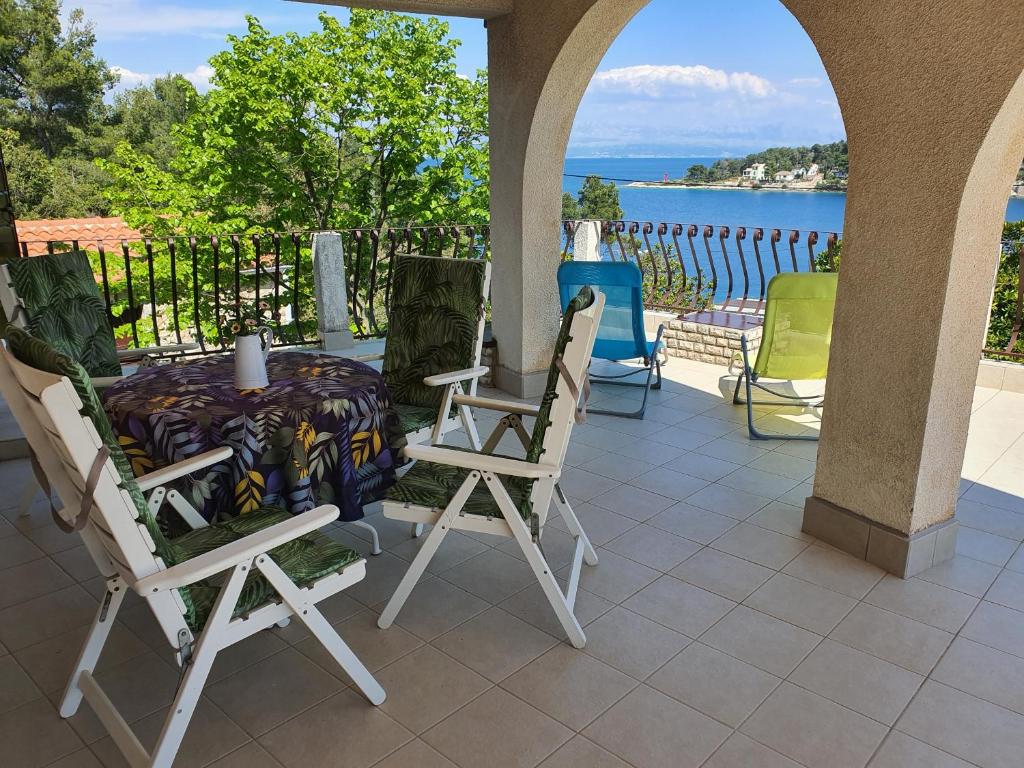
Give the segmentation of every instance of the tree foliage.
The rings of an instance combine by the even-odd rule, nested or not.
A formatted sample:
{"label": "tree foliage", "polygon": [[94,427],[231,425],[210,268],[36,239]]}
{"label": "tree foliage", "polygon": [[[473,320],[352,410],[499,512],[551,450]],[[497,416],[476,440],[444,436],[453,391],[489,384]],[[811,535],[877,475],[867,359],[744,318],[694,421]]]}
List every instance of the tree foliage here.
{"label": "tree foliage", "polygon": [[777,171],[802,167],[806,168],[816,163],[826,177],[837,170],[844,174],[848,172],[847,142],[842,140],[828,144],[816,144],[809,146],[771,148],[739,158],[729,158],[718,160],[709,167],[702,164],[697,164],[689,168],[684,180],[690,183],[706,183],[726,180],[740,176],[743,169],[757,163],[764,163],[766,167],[765,178],[770,180]]}
{"label": "tree foliage", "polygon": [[589,175],[585,179],[575,199],[568,193],[563,193],[562,204],[562,219],[617,220],[622,219],[624,214],[620,205],[618,189],[614,182],[603,182],[600,176],[594,175]]}

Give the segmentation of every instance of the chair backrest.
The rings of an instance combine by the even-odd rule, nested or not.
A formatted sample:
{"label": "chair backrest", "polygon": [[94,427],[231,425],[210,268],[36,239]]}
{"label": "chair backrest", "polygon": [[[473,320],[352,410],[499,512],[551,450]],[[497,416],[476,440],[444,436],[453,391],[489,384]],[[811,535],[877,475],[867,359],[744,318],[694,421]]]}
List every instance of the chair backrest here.
{"label": "chair backrest", "polygon": [[438,409],[445,394],[444,387],[429,387],[422,382],[425,376],[479,366],[485,318],[485,306],[490,280],[490,263],[480,259],[462,259],[404,255],[395,255],[393,264],[389,319],[382,372],[394,402]]}
{"label": "chair backrest", "polygon": [[834,273],[781,273],[772,278],[767,288],[765,313],[762,337],[753,370],[756,375],[770,378],[790,380],[813,380],[825,378],[828,365],[838,275]]}
{"label": "chair backrest", "polygon": [[[88,523],[81,533],[104,575],[119,574],[129,585],[174,563],[173,553],[143,497],[126,458],[116,440],[88,375],[80,365],[17,327],[10,326],[0,352],[0,388],[49,481],[56,487],[67,514],[76,515],[81,508],[90,472],[102,446],[109,452],[94,487]],[[168,639],[175,645],[177,632],[186,626],[186,618],[194,609],[187,589],[149,598]],[[107,562],[98,558],[100,548]]]}
{"label": "chair backrest", "polygon": [[567,450],[572,427],[576,419],[578,403],[572,393],[570,384],[566,379],[567,374],[579,391],[583,390],[586,375],[605,304],[604,294],[584,285],[566,307],[556,343],[538,415],[535,421],[526,460],[537,463],[543,457],[546,463],[562,465]]}
{"label": "chair backrest", "polygon": [[559,266],[557,274],[561,304],[563,312],[584,285],[589,285],[603,293],[606,298],[604,309],[593,352],[593,357],[610,360],[624,360],[647,357],[647,346],[644,325],[642,285],[643,277],[639,268],[631,262],[577,261],[566,261]]}
{"label": "chair backrest", "polygon": [[116,350],[116,343],[108,317],[106,306],[99,293],[89,260],[83,251],[75,251],[24,258],[10,259],[0,269],[0,299],[9,320],[79,363],[94,377],[118,376],[122,373]]}

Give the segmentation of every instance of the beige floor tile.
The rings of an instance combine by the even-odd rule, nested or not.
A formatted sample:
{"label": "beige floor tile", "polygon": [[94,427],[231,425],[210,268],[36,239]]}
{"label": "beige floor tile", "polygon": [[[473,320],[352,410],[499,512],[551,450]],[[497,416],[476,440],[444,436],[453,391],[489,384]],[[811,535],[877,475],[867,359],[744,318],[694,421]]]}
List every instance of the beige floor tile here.
{"label": "beige floor tile", "polygon": [[962,630],[962,636],[1015,655],[1024,655],[1024,613],[985,601],[983,600]]}
{"label": "beige floor tile", "polygon": [[345,594],[361,603],[367,607],[373,607],[389,599],[410,566],[408,561],[385,551],[376,556],[368,557],[366,563],[366,575],[364,579],[345,590]]}
{"label": "beige floor tile", "polygon": [[770,472],[754,469],[750,464],[722,478],[718,481],[720,485],[771,499],[778,498],[800,484],[802,479],[794,479]]}
{"label": "beige floor tile", "polygon": [[716,481],[739,468],[739,464],[699,453],[690,452],[663,464],[663,470],[682,473],[709,481]]}
{"label": "beige floor tile", "polygon": [[898,729],[926,743],[986,768],[1018,768],[1024,749],[1024,717],[998,706],[936,682],[928,680],[897,723]]}
{"label": "beige floor tile", "polygon": [[985,596],[985,600],[1020,611],[1024,611],[1024,575],[1013,571],[1004,570],[996,579],[991,588]]}
{"label": "beige floor tile", "polygon": [[[591,503],[583,503],[573,507],[576,515],[593,546],[601,546],[637,525],[637,521],[630,518]],[[560,529],[566,530],[564,520],[559,515],[553,515],[549,523]]]}
{"label": "beige floor tile", "polygon": [[91,622],[97,610],[97,601],[79,586],[76,585],[0,610],[0,641],[9,651],[16,651],[71,630]]}
{"label": "beige floor tile", "polygon": [[289,648],[208,687],[206,692],[210,699],[232,719],[253,736],[262,734],[344,688],[341,682],[294,649]]}
{"label": "beige floor tile", "polygon": [[746,464],[764,455],[768,450],[751,444],[720,438],[694,449],[694,452],[731,462],[739,464]]}
{"label": "beige floor tile", "polygon": [[957,758],[898,731],[894,730],[889,734],[867,768],[970,768],[970,765]]}
{"label": "beige floor tile", "polygon": [[647,686],[640,686],[615,705],[584,731],[584,735],[638,768],[695,768],[703,763],[731,733],[729,728]]}
{"label": "beige floor tile", "polygon": [[747,523],[741,523],[710,544],[713,548],[776,570],[781,569],[804,550],[808,546],[807,542],[801,541],[769,531]]}
{"label": "beige floor tile", "polygon": [[265,734],[259,738],[259,743],[280,762],[289,768],[363,768],[374,764],[413,738],[413,734],[352,690],[345,690],[329,698]]}
{"label": "beige floor tile", "polygon": [[702,544],[709,544],[738,524],[736,519],[692,506],[686,502],[681,502],[659,514],[649,521],[650,525]]}
{"label": "beige floor tile", "polygon": [[714,438],[721,437],[732,432],[737,431],[742,425],[734,421],[714,418],[704,414],[695,416],[691,417],[681,422],[680,426],[685,429],[707,435]]}
{"label": "beige floor tile", "polygon": [[[202,698],[190,722],[178,752],[176,764],[203,766],[230,754],[250,741],[248,735],[213,704]],[[133,730],[144,747],[151,752],[154,747],[169,714],[169,709],[165,708],[133,724]],[[128,763],[109,735],[89,746],[107,768],[130,768]]]}
{"label": "beige floor tile", "polygon": [[920,622],[861,602],[828,636],[833,639],[915,672],[926,675],[931,671],[951,642],[953,635]]}
{"label": "beige floor tile", "polygon": [[[486,545],[458,531],[449,531],[426,567],[428,573],[437,574],[452,568],[487,550]],[[427,536],[423,535],[416,538],[410,538],[397,546],[389,548],[389,552],[411,562],[419,551]]]}
{"label": "beige floor tile", "polygon": [[502,687],[574,730],[582,729],[637,685],[635,680],[583,652],[565,645],[559,645],[521,669],[502,683]]}
{"label": "beige floor tile", "polygon": [[658,433],[649,438],[655,442],[660,443],[688,451],[692,451],[714,440],[716,437],[684,428],[686,422],[682,422]]}
{"label": "beige floor tile", "polygon": [[797,481],[806,481],[813,476],[815,469],[815,461],[782,453],[778,451],[773,451],[747,464],[751,468],[778,475]]}
{"label": "beige floor tile", "polygon": [[671,575],[698,586],[734,601],[742,601],[758,588],[774,574],[773,570],[719,551],[709,547],[705,548],[672,570]]}
{"label": "beige floor tile", "polygon": [[916,575],[917,578],[968,594],[978,598],[983,597],[1000,572],[999,567],[962,556],[957,556]]}
{"label": "beige floor tile", "polygon": [[426,742],[460,766],[485,766],[489,768],[532,767],[551,754],[573,735],[571,731],[538,710],[499,688],[493,688],[427,732],[423,737]]}
{"label": "beige floor tile", "polygon": [[1024,515],[1011,511],[989,506],[969,500],[962,500],[957,503],[956,517],[962,525],[1019,541],[1024,540]]}
{"label": "beige floor tile", "polygon": [[647,684],[700,711],[732,727],[738,727],[765,699],[780,682],[779,678],[703,644],[695,642],[691,644],[647,680]]}
{"label": "beige floor tile", "polygon": [[821,546],[811,546],[806,549],[783,569],[784,573],[856,599],[862,599],[884,575],[884,571],[864,561],[834,549]]}
{"label": "beige floor tile", "polygon": [[[98,577],[99,573],[93,560],[87,549],[83,544],[54,553],[51,558],[73,579],[82,582]],[[63,537],[74,539],[61,532]]]}
{"label": "beige floor tile", "polygon": [[661,466],[651,471],[630,480],[630,485],[651,491],[659,495],[680,501],[688,497],[708,485],[708,481],[682,473],[669,471]]}
{"label": "beige floor tile", "polygon": [[[621,482],[585,470],[573,467],[565,467],[558,482],[565,494],[581,501],[588,501],[615,488]],[[620,434],[608,432],[617,440],[623,439]]]}
{"label": "beige floor tile", "polygon": [[51,558],[42,558],[13,567],[0,572],[0,609],[30,600],[54,592],[72,585],[73,581]]}
{"label": "beige floor tile", "polygon": [[[553,516],[550,523],[544,527],[542,542],[544,556],[550,568],[557,570],[573,560],[575,549],[575,539],[562,528],[555,525],[556,520]],[[512,538],[507,538],[503,543],[496,547],[497,550],[525,562],[526,558],[518,541]],[[563,523],[559,518],[558,523]]]}
{"label": "beige floor tile", "polygon": [[[424,640],[429,641],[490,607],[488,602],[440,578],[433,578],[428,580],[421,580],[410,594],[396,620],[396,624]],[[505,555],[501,555],[509,560],[515,559]]]}
{"label": "beige floor tile", "polygon": [[45,553],[23,535],[7,537],[0,539],[0,569],[6,569],[45,557]]}
{"label": "beige floor tile", "polygon": [[887,728],[881,724],[817,695],[784,682],[746,722],[741,729],[743,733],[808,767],[862,768],[866,763],[887,733]]}
{"label": "beige floor tile", "polygon": [[961,555],[998,566],[1003,567],[1014,553],[1020,543],[1016,540],[1007,538],[961,525],[957,536],[956,553]]}
{"label": "beige floor tile", "polygon": [[821,640],[819,636],[748,607],[740,605],[702,636],[700,641],[779,677],[784,677],[791,673]]}
{"label": "beige floor tile", "polygon": [[83,744],[66,721],[61,719],[53,705],[45,699],[40,698],[0,715],[0,742],[3,746],[3,763],[14,768],[41,768],[60,758],[80,750]]}
{"label": "beige floor tile", "polygon": [[803,508],[779,501],[773,501],[747,519],[747,522],[800,540],[813,541],[813,537],[802,532]]}
{"label": "beige floor tile", "polygon": [[892,725],[923,682],[922,676],[870,655],[833,641],[825,639],[797,668],[788,678],[791,682],[882,723]]}
{"label": "beige floor tile", "polygon": [[800,768],[797,763],[740,733],[736,732],[725,742],[705,765],[704,768]]}
{"label": "beige floor tile", "polygon": [[803,509],[806,499],[813,494],[813,486],[809,483],[802,483],[779,497],[777,500]]}
{"label": "beige floor tile", "polygon": [[[501,608],[543,631],[562,640],[566,640],[566,634],[539,584],[535,584],[516,594],[500,604]],[[581,626],[585,628],[588,624],[614,607],[613,603],[582,589],[577,592],[574,614]]]}
{"label": "beige floor tile", "polygon": [[540,764],[539,768],[629,768],[628,764],[601,747],[581,736],[577,735],[572,738],[556,752]]}
{"label": "beige floor tile", "polygon": [[977,598],[917,579],[902,579],[887,575],[863,600],[868,603],[953,633],[960,629],[978,602]]}
{"label": "beige floor tile", "polygon": [[444,572],[441,577],[446,581],[492,604],[498,603],[527,586],[535,577],[528,564],[523,560],[504,553],[496,549],[489,549]]}
{"label": "beige floor tile", "polygon": [[434,640],[432,645],[493,682],[499,682],[530,662],[558,643],[558,639],[495,606]]}
{"label": "beige floor tile", "polygon": [[404,657],[378,672],[375,676],[389,696],[380,709],[413,732],[420,734],[488,689],[491,685],[486,679],[434,648],[425,646]]}
{"label": "beige floor tile", "polygon": [[605,548],[659,571],[667,572],[701,549],[701,545],[697,543],[646,524],[640,524],[605,545]]}
{"label": "beige floor tile", "polygon": [[622,603],[624,607],[692,638],[696,638],[729,612],[737,603],[670,576],[666,574]]}
{"label": "beige floor tile", "polygon": [[614,454],[604,453],[581,465],[580,469],[595,473],[603,477],[624,482],[654,469],[654,465],[644,461]]}
{"label": "beige floor tile", "polygon": [[35,699],[43,697],[43,693],[13,657],[8,655],[0,658],[0,713],[13,709]]}
{"label": "beige floor tile", "polygon": [[1024,544],[1022,544],[1015,552],[1005,566],[1008,570],[1013,570],[1017,572],[1024,572]]}
{"label": "beige floor tile", "polygon": [[105,768],[97,757],[87,748],[85,748],[64,757],[48,765],[47,768]]}
{"label": "beige floor tile", "polygon": [[648,440],[626,441],[609,447],[608,450],[613,453],[645,461],[657,466],[686,453],[687,449],[667,445]]}
{"label": "beige floor tile", "polygon": [[739,520],[745,520],[750,517],[771,502],[772,498],[748,492],[725,485],[720,482],[709,485],[686,498],[688,504]]}
{"label": "beige floor tile", "polygon": [[278,768],[281,764],[255,742],[250,742],[237,750],[210,764],[209,768]]}
{"label": "beige floor tile", "polygon": [[690,642],[687,637],[618,606],[607,613],[586,628],[587,644],[584,650],[588,654],[641,681],[673,657]]}
{"label": "beige floor tile", "polygon": [[[51,555],[72,549],[80,546],[80,538],[66,533],[53,524],[35,527],[25,531],[25,537],[47,554]],[[95,575],[97,571],[94,564],[90,575]]]}
{"label": "beige floor tile", "polygon": [[642,522],[647,520],[676,503],[675,500],[628,484],[623,484],[592,499],[591,503],[614,512],[631,519]]}
{"label": "beige floor tile", "polygon": [[746,605],[790,623],[821,635],[826,635],[857,605],[854,599],[779,572],[744,601]]}
{"label": "beige floor tile", "polygon": [[[597,551],[599,563],[592,567],[586,565],[582,566],[579,583],[581,587],[614,603],[619,603],[649,584],[661,575],[660,572],[614,553],[606,549],[601,549]],[[565,579],[569,568],[564,568],[557,573],[560,578]]]}
{"label": "beige floor tile", "polygon": [[375,768],[457,768],[457,766],[419,738],[409,742],[375,765]]}
{"label": "beige floor tile", "polygon": [[1024,659],[1000,651],[964,638],[956,638],[931,675],[933,679],[977,697],[1024,715]]}

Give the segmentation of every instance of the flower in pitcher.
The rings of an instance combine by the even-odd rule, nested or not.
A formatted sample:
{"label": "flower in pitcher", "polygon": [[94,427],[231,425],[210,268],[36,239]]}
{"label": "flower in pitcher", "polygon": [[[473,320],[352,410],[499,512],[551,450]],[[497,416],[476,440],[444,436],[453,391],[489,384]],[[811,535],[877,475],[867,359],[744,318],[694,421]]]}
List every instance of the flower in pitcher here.
{"label": "flower in pitcher", "polygon": [[276,313],[272,312],[270,303],[264,300],[258,302],[251,301],[245,304],[239,304],[234,311],[219,319],[220,332],[225,342],[229,344],[233,336],[256,335],[262,326],[275,325],[279,318]]}

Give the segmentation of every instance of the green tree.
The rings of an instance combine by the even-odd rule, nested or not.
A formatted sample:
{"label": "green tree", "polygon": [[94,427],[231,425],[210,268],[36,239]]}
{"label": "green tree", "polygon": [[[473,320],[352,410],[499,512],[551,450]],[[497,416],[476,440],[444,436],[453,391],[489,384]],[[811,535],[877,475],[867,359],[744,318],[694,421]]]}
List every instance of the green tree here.
{"label": "green tree", "polygon": [[561,211],[561,218],[564,220],[578,220],[582,218],[581,210],[579,204],[576,199],[571,193],[564,192],[562,196]]}
{"label": "green tree", "polygon": [[[618,189],[614,182],[604,183],[599,175],[588,175],[577,195],[575,212],[579,215],[566,218],[575,218],[597,220],[621,220],[624,214],[619,202],[619,196]],[[563,212],[566,207],[565,195],[563,197]]]}
{"label": "green tree", "polygon": [[152,84],[134,88],[119,94],[115,97],[109,120],[110,125],[109,132],[116,140],[124,140],[134,149],[152,158],[161,169],[169,169],[171,162],[177,155],[177,141],[173,134],[174,127],[187,122],[200,106],[201,99],[194,85],[179,73],[155,79]]}

